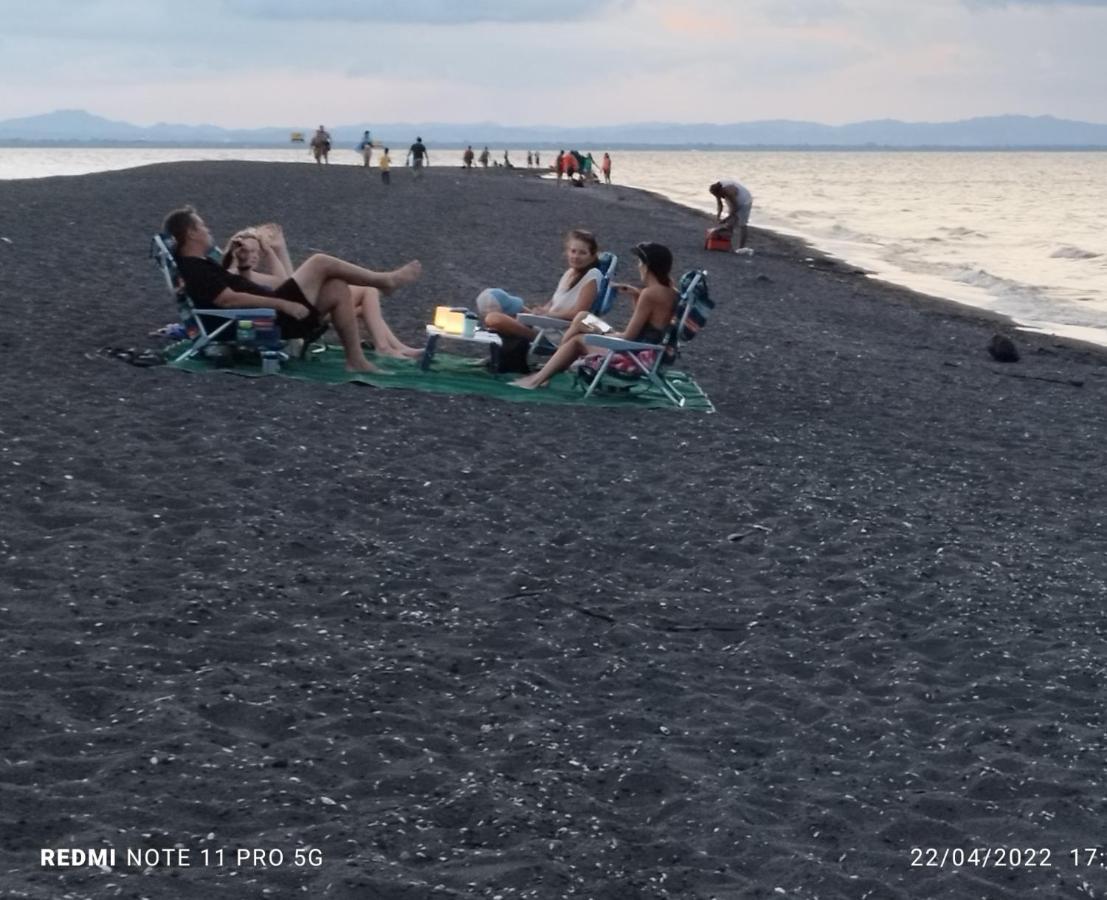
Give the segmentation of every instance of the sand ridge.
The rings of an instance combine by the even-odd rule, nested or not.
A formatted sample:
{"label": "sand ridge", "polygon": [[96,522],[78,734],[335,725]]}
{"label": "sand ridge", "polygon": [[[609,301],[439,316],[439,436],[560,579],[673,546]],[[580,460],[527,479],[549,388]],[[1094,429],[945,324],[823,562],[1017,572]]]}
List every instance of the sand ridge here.
{"label": "sand ridge", "polygon": [[[754,231],[752,260],[701,251],[704,216],[625,188],[575,190],[510,172],[472,173],[435,167],[416,185],[397,169],[390,190],[359,169],[240,163],[185,163],[75,178],[0,183],[4,327],[0,334],[0,710],[4,740],[0,797],[0,884],[10,897],[849,897],[1084,897],[1107,888],[1102,873],[1073,866],[1068,848],[1096,845],[1103,816],[1103,503],[1103,357],[1046,337],[1019,337],[1024,362],[1000,367],[983,352],[996,322],[874,281],[785,239]],[[173,313],[145,247],[167,209],[193,201],[221,238],[251,221],[282,221],[297,259],[316,247],[381,268],[419,256],[426,276],[385,303],[399,337],[414,341],[436,303],[463,303],[491,284],[541,299],[561,273],[559,234],[590,226],[631,275],[629,246],[649,238],[672,246],[679,270],[707,266],[717,311],[684,360],[717,405],[716,415],[517,406],[470,398],[139,369],[89,355],[100,345],[141,346]],[[322,867],[71,870],[40,870],[39,847],[173,846],[321,848]],[[1052,868],[911,868],[911,847],[1051,847]]]}

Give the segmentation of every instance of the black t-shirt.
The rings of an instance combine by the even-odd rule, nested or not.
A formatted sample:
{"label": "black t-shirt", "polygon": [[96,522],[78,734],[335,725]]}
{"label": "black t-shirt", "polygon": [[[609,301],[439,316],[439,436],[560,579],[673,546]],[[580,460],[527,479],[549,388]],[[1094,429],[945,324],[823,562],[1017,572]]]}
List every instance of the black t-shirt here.
{"label": "black t-shirt", "polygon": [[409,152],[410,152],[415,160],[420,160],[427,154],[427,150],[424,144],[420,142],[416,142],[411,147]]}
{"label": "black t-shirt", "polygon": [[195,257],[179,257],[177,261],[177,267],[184,281],[189,296],[198,308],[216,308],[215,299],[227,288],[239,292],[274,298],[278,296],[276,292],[266,286],[255,283],[237,274],[227,271],[210,259]]}

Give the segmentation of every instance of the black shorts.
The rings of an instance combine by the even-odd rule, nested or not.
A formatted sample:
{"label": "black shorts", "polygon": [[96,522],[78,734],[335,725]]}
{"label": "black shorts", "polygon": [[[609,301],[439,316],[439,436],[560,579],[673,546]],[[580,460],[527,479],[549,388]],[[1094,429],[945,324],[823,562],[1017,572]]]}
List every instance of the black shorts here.
{"label": "black shorts", "polygon": [[284,339],[303,339],[315,333],[323,323],[318,311],[307,299],[299,286],[293,278],[288,278],[274,290],[274,294],[281,299],[291,302],[301,304],[309,309],[309,315],[300,320],[280,311],[276,312],[276,321]]}

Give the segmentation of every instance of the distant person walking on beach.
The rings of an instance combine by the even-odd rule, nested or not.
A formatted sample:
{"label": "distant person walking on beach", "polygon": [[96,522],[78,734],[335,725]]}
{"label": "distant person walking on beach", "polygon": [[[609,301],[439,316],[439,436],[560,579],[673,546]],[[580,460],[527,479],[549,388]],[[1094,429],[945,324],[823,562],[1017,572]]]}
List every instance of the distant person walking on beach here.
{"label": "distant person walking on beach", "polygon": [[555,165],[556,171],[556,179],[559,186],[562,182],[563,177],[566,173],[566,155],[564,150],[559,150]]}
{"label": "distant person walking on beach", "polygon": [[[724,178],[710,185],[709,192],[716,198],[718,226],[712,232],[733,234],[737,227],[739,236],[737,249],[745,248],[747,239],[747,227],[752,207],[753,199],[750,191],[733,178]],[[724,201],[728,214],[723,218]]]}
{"label": "distant person walking on beach", "polygon": [[312,153],[317,164],[329,164],[329,153],[331,149],[331,136],[321,124],[313,135],[310,145]]}
{"label": "distant person walking on beach", "polygon": [[483,168],[487,169],[489,165],[490,155],[489,149],[486,145],[480,155],[479,160]]}
{"label": "distant person walking on beach", "polygon": [[541,164],[540,161],[540,152],[535,150],[534,157],[534,165],[539,168]]}
{"label": "distant person walking on beach", "polygon": [[514,168],[513,164],[510,162],[508,150],[505,149],[504,154],[504,162],[503,164],[505,168]]}
{"label": "distant person walking on beach", "polygon": [[474,157],[474,152],[470,144],[465,150],[463,156],[463,165],[466,170],[471,170],[473,165]]}
{"label": "distant person walking on beach", "polygon": [[531,151],[527,151],[527,159],[526,164],[528,168],[533,167],[533,155]]}
{"label": "distant person walking on beach", "polygon": [[389,154],[389,148],[385,147],[379,161],[380,170],[382,183],[386,185],[390,184],[390,176],[391,158]]}
{"label": "distant person walking on beach", "polygon": [[[235,234],[224,251],[223,268],[252,282],[275,290],[294,273],[294,268],[281,227],[273,222],[240,231]],[[364,322],[377,354],[394,358],[413,358],[422,354],[422,349],[407,346],[400,341],[385,322],[380,306],[380,291],[375,287],[351,286],[349,290],[360,317]]]}
{"label": "distant person walking on beach", "polygon": [[423,169],[424,165],[429,165],[429,154],[426,147],[422,142],[421,137],[417,137],[415,143],[409,148],[407,162],[414,168],[416,177],[421,178],[423,174]]}
{"label": "distant person walking on beach", "polygon": [[207,256],[213,244],[211,231],[193,207],[184,207],[167,214],[162,229],[172,237],[176,246],[174,254],[180,274],[193,301],[202,307],[235,308],[269,308],[274,310],[282,335],[288,338],[304,338],[316,332],[324,316],[329,315],[344,349],[347,370],[355,372],[379,371],[366,358],[361,346],[356,307],[350,288],[354,286],[374,287],[386,294],[416,281],[421,275],[421,264],[416,259],[398,269],[386,272],[373,271],[325,254],[313,254],[286,279],[274,288],[258,284],[226,270]]}
{"label": "distant person walking on beach", "polygon": [[363,167],[370,167],[372,160],[372,152],[373,146],[370,131],[366,130],[357,148],[362,154],[363,162]]}
{"label": "distant person walking on beach", "polygon": [[611,158],[608,152],[605,152],[601,164],[601,168],[604,178],[606,184],[611,184],[611,169],[612,163]]}

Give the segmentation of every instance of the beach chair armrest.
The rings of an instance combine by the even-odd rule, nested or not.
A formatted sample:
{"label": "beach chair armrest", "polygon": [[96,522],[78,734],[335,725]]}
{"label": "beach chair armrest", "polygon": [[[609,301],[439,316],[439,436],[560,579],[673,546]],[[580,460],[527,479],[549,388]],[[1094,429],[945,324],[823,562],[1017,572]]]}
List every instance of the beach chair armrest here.
{"label": "beach chair armrest", "polygon": [[519,314],[516,319],[519,323],[538,330],[566,330],[572,322],[568,320],[557,317],[546,316],[531,314]]}
{"label": "beach chair armrest", "polygon": [[581,339],[587,347],[599,350],[627,351],[664,350],[663,346],[658,344],[638,342],[610,336],[600,335],[582,335]]}
{"label": "beach chair armrest", "polygon": [[256,318],[275,318],[276,310],[269,308],[213,308],[209,309],[194,309],[193,314],[200,315],[225,318],[234,320]]}

